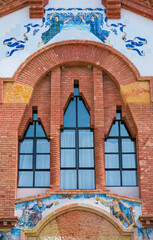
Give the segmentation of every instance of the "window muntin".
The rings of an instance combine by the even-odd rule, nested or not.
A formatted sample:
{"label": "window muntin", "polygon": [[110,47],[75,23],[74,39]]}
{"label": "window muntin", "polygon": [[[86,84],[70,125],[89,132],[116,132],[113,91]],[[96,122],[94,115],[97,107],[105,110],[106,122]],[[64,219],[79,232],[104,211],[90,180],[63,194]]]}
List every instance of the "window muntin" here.
{"label": "window muntin", "polygon": [[18,187],[50,187],[50,143],[46,137],[45,133],[40,122],[38,120],[36,111],[34,111],[33,114],[33,122],[28,124],[29,125],[25,134],[22,140],[19,140],[19,150],[18,179]]}
{"label": "window muntin", "polygon": [[79,88],[75,86],[74,91],[74,98],[70,100],[70,101],[64,115],[64,128],[61,132],[61,189],[95,189],[95,181],[94,160],[94,137],[93,132],[90,128],[90,116],[88,111],[81,97],[79,97]]}
{"label": "window muntin", "polygon": [[137,176],[136,155],[136,146],[135,139],[132,139],[132,138],[127,128],[125,123],[121,119],[121,111],[117,111],[116,118],[116,119],[113,123],[111,129],[107,138],[105,141],[105,166],[106,182],[106,186],[137,186]]}

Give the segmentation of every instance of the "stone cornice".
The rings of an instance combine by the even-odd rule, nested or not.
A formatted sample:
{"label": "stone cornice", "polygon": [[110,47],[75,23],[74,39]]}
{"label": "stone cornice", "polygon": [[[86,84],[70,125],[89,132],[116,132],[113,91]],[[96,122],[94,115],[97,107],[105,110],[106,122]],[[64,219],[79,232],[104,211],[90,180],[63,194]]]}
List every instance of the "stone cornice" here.
{"label": "stone cornice", "polygon": [[152,228],[153,226],[153,216],[149,215],[147,216],[140,216],[139,219],[143,226],[147,228]]}

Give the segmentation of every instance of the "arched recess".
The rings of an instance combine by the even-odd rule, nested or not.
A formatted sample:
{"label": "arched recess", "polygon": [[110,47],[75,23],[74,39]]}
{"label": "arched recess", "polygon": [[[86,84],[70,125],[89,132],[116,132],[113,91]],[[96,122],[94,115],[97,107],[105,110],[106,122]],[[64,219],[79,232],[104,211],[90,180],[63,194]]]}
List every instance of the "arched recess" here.
{"label": "arched recess", "polygon": [[120,87],[124,86],[128,84],[136,82],[140,78],[140,74],[134,65],[122,54],[116,50],[111,47],[104,44],[99,43],[91,41],[75,40],[65,41],[49,45],[36,52],[26,59],[20,66],[15,73],[12,80],[17,82],[23,84],[34,87],[37,82],[48,72],[57,66],[61,66],[68,63],[72,65],[77,62],[81,64],[82,63],[91,64],[105,70],[118,85]]}
{"label": "arched recess", "polygon": [[46,216],[38,223],[34,229],[25,229],[21,231],[21,240],[40,239],[62,239],[63,236],[65,240],[66,239],[76,239],[81,240],[86,239],[91,239],[124,240],[138,240],[138,233],[137,229],[126,229],[114,216],[102,209],[96,206],[96,207],[89,204],[85,204],[81,203],[77,204],[74,204],[66,205],[50,213]]}

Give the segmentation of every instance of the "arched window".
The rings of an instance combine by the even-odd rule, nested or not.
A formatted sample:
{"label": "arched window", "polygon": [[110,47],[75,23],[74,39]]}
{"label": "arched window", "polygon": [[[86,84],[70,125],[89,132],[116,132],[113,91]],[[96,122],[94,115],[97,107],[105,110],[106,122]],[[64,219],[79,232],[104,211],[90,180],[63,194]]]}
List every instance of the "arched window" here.
{"label": "arched window", "polygon": [[88,111],[81,97],[79,97],[79,90],[78,86],[74,86],[74,98],[70,100],[67,108],[64,114],[64,128],[61,132],[61,189],[95,189],[95,181],[94,160],[94,136],[93,132],[90,128],[90,116]]}
{"label": "arched window", "polygon": [[47,138],[41,124],[38,120],[36,111],[34,111],[33,114],[33,121],[29,123],[29,125],[22,140],[19,140],[19,154],[18,175],[18,187],[50,187],[50,143]]}
{"label": "arched window", "polygon": [[105,166],[106,182],[106,186],[137,186],[137,176],[136,155],[136,146],[135,141],[130,134],[124,121],[121,120],[121,111],[117,111],[116,118],[116,119],[113,123],[111,129],[107,138],[105,141]]}

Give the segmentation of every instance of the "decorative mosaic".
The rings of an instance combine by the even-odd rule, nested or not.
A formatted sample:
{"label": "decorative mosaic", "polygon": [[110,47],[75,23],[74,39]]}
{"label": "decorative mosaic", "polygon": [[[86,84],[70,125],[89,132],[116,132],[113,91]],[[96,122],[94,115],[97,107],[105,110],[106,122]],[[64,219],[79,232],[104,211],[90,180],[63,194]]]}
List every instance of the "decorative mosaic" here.
{"label": "decorative mosaic", "polygon": [[70,8],[66,9],[60,8],[57,9],[53,8],[49,8],[44,10],[44,16],[42,20],[42,24],[38,24],[28,23],[22,27],[25,28],[25,32],[23,35],[23,39],[18,39],[15,37],[11,37],[3,40],[3,45],[5,45],[9,48],[5,55],[10,58],[14,53],[24,49],[29,39],[29,33],[33,32],[32,36],[35,36],[41,29],[41,33],[42,31],[40,42],[37,43],[38,47],[42,46],[46,44],[58,34],[62,32],[64,28],[71,31],[71,30],[76,28],[82,31],[88,31],[95,36],[103,43],[113,46],[113,42],[110,41],[109,37],[111,32],[124,42],[124,45],[126,49],[134,51],[141,56],[146,56],[143,49],[145,44],[147,44],[147,40],[141,36],[135,36],[132,40],[128,35],[126,31],[127,25],[121,23],[121,22],[109,24],[109,22],[106,16],[106,10],[102,8],[95,8],[97,9],[88,8],[84,9],[80,8]]}
{"label": "decorative mosaic", "polygon": [[94,206],[98,205],[98,206],[111,214],[116,218],[123,224],[125,228],[138,228],[139,239],[144,240],[153,239],[153,229],[147,228],[149,229],[143,228],[139,220],[139,216],[141,215],[141,205],[140,203],[125,201],[127,200],[121,200],[113,198],[106,197],[106,195],[71,195],[69,194],[65,195],[51,195],[50,197],[42,199],[21,203],[16,204],[15,215],[19,217],[19,219],[15,227],[12,231],[6,232],[0,232],[1,236],[0,235],[1,240],[20,239],[20,233],[21,229],[33,229],[41,219],[54,210],[66,205],[74,203],[85,203]]}

